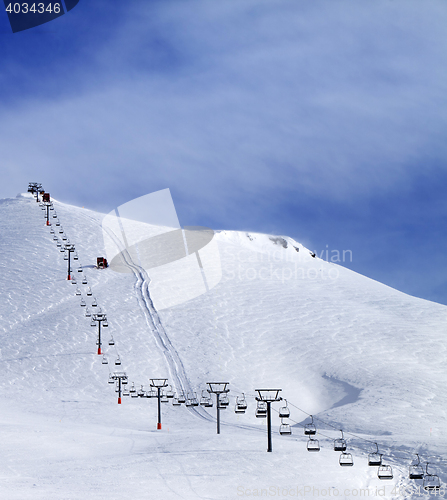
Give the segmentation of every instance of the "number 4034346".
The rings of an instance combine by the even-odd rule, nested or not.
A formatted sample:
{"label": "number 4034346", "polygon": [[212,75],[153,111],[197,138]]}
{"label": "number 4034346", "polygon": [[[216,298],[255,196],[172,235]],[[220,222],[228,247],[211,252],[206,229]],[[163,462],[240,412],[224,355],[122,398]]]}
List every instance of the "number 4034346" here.
{"label": "number 4034346", "polygon": [[25,14],[30,12],[42,14],[46,12],[51,13],[59,14],[61,11],[61,3],[50,3],[45,8],[45,4],[41,3],[35,3],[31,4],[25,3],[10,3],[6,8],[6,12],[18,14],[21,13]]}

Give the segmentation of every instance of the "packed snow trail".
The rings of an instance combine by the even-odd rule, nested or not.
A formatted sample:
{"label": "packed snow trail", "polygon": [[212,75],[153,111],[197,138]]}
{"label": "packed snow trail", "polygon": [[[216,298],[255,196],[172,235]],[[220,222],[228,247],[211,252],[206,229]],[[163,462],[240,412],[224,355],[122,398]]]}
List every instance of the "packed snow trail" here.
{"label": "packed snow trail", "polygon": [[[137,296],[140,307],[146,319],[146,321],[156,340],[158,345],[166,360],[170,374],[170,377],[174,382],[177,392],[181,390],[186,395],[194,393],[193,389],[188,378],[183,364],[177,352],[163,327],[160,319],[151,299],[149,289],[150,279],[145,269],[134,262],[125,248],[122,253],[124,262],[132,272],[135,278],[134,288]],[[215,420],[201,407],[188,407],[188,410],[201,418],[208,420]],[[120,245],[112,231],[106,229],[110,238]],[[83,214],[87,219],[102,227],[93,217]]]}

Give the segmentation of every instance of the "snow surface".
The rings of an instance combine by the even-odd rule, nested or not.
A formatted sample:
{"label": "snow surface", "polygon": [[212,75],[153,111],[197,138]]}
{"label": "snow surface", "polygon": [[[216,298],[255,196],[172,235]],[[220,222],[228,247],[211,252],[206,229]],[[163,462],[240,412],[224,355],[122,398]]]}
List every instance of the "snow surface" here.
{"label": "snow surface", "polygon": [[[67,264],[44,220],[44,213],[31,197],[24,195],[0,201],[1,331],[0,493],[1,499],[191,499],[372,497],[391,498],[424,498],[416,491],[422,482],[408,480],[408,466],[416,452],[447,483],[446,442],[446,306],[414,298],[313,255],[289,237],[225,231],[216,234],[224,278],[207,294],[158,313],[151,299],[150,275],[130,261],[131,275],[95,269],[96,257],[104,254],[101,224],[104,215],[54,201],[55,210],[67,236],[79,253],[73,275],[87,277],[88,285],[66,281]],[[175,389],[200,394],[209,381],[229,381],[231,406],[223,412],[221,435],[216,434],[215,409],[163,406],[163,430],[156,430],[156,399],[124,398],[121,406],[107,376],[115,370],[127,372],[130,381],[148,390],[150,377],[167,377]],[[281,388],[291,410],[292,437],[278,435],[280,402],[273,404],[273,453],[267,453],[266,420],[255,418],[255,388]],[[108,365],[96,353],[97,328],[92,328],[75,292],[78,287],[91,312],[94,297],[110,323],[103,336]],[[367,454],[374,450],[377,441],[384,462],[393,466],[394,480],[379,481],[376,467],[367,466]],[[355,466],[341,468],[332,441],[339,436],[343,428]],[[320,453],[308,453],[302,424],[315,416],[321,448]],[[248,400],[248,412],[240,416],[233,412],[235,397],[243,392]],[[106,344],[112,333],[116,346]],[[123,366],[113,366],[118,354]],[[85,295],[90,286],[94,296]]]}

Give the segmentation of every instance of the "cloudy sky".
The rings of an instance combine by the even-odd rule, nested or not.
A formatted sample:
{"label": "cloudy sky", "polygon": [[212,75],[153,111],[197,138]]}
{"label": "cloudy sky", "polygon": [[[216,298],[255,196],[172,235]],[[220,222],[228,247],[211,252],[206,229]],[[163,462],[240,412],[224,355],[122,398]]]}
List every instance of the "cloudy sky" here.
{"label": "cloudy sky", "polygon": [[344,262],[347,267],[410,294],[447,304],[446,215],[447,161],[447,3],[443,0],[112,0],[82,0],[70,13],[39,27],[12,35],[5,11],[0,12],[0,197],[11,197],[26,190],[29,181],[39,181],[58,200],[105,212],[140,195],[170,187],[181,224],[289,235],[315,251],[352,250],[352,262]]}

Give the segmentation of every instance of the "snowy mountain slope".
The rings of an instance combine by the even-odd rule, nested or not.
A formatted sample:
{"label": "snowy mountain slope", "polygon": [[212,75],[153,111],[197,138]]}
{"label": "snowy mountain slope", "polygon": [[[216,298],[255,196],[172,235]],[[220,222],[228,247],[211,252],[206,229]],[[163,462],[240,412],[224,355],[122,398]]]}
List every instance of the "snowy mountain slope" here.
{"label": "snowy mountain slope", "polygon": [[[2,424],[0,434],[4,445],[2,480],[9,498],[240,498],[260,488],[330,488],[347,498],[353,488],[383,488],[374,468],[366,466],[366,454],[376,440],[388,463],[394,464],[395,480],[386,484],[386,498],[403,497],[410,454],[416,451],[432,462],[445,482],[446,464],[442,456],[446,448],[446,350],[443,342],[447,309],[443,306],[408,296],[334,264],[312,257],[307,249],[290,238],[222,231],[217,235],[224,279],[209,293],[159,313],[150,302],[150,276],[132,262],[133,274],[121,274],[93,269],[96,256],[103,254],[100,214],[55,202],[56,211],[70,241],[76,245],[79,255],[74,274],[87,277],[88,285],[66,281],[67,264],[43,218],[43,213],[34,200],[24,197],[0,202],[1,240],[1,372]],[[222,413],[224,424],[220,437],[215,435],[214,410],[176,408],[163,405],[164,430],[156,432],[156,401],[125,398],[120,407],[107,377],[115,369],[125,370],[131,380],[148,388],[149,377],[165,376],[176,388],[199,393],[211,379],[230,381],[231,396],[245,392],[250,406],[246,415],[236,415],[229,409]],[[254,389],[262,386],[281,388],[291,405],[293,421],[302,423],[310,412],[330,425],[356,434],[347,436],[355,461],[354,468],[340,468],[330,442],[340,434],[320,421],[321,453],[307,453],[301,427],[295,426],[292,437],[274,435],[274,453],[266,454],[265,424],[254,417]],[[89,286],[110,323],[104,341],[113,334],[116,344],[106,348],[109,364],[104,366],[96,352],[96,328],[91,328],[75,292],[78,287],[92,312],[92,298],[85,295]],[[351,386],[361,391],[352,390],[351,403],[337,406]],[[119,353],[122,367],[112,365]],[[275,434],[280,420],[274,415]],[[402,489],[391,492],[396,483]],[[315,489],[306,496],[318,496]]]}

